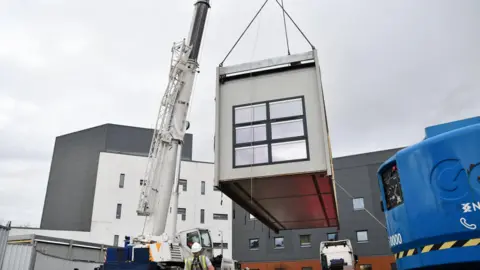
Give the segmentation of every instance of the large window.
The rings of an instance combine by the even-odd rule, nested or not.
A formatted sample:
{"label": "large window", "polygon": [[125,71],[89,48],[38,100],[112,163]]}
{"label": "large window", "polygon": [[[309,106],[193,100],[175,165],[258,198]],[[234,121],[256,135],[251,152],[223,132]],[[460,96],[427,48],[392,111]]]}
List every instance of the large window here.
{"label": "large window", "polygon": [[309,159],[308,145],[308,141],[304,103],[304,97],[298,97],[281,100],[269,101],[258,104],[237,106],[233,108],[234,127],[233,146],[234,144],[233,167],[239,167],[255,165],[261,165],[295,161],[304,161]]}

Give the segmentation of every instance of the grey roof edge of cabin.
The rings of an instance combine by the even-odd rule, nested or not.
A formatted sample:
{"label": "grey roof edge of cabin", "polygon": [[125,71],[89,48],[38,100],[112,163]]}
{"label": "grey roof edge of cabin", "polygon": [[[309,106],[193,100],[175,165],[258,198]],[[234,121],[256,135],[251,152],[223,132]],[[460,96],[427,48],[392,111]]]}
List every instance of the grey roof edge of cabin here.
{"label": "grey roof edge of cabin", "polygon": [[52,242],[60,244],[77,246],[97,248],[99,249],[102,248],[113,247],[110,245],[105,244],[90,242],[80,241],[72,239],[61,238],[48,236],[45,236],[37,234],[23,234],[25,235],[21,235],[9,236],[8,240],[9,242],[14,241],[47,241],[51,243]]}

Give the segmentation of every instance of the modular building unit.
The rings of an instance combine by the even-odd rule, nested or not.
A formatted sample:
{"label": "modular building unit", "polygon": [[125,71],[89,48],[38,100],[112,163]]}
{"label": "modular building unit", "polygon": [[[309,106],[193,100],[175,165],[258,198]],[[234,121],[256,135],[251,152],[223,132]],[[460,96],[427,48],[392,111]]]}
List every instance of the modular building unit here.
{"label": "modular building unit", "polygon": [[3,263],[0,268],[0,270],[66,270],[70,269],[85,270],[93,270],[101,266],[105,259],[105,251],[108,246],[84,242],[34,235],[25,235],[23,236],[13,236],[9,237],[4,259]]}
{"label": "modular building unit", "polygon": [[217,68],[216,108],[215,161],[215,185],[225,194],[273,230],[277,232],[281,230],[309,228],[338,227],[338,220],[334,186],[332,180],[333,171],[326,113],[317,54],[315,50],[310,52],[237,65]]}

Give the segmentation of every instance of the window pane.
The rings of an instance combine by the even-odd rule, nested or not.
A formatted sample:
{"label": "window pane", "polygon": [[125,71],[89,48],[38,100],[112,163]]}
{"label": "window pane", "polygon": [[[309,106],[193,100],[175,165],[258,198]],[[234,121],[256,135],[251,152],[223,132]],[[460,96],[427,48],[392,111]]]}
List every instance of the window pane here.
{"label": "window pane", "polygon": [[205,195],[205,183],[203,180],[201,183],[201,194],[204,195]]}
{"label": "window pane", "polygon": [[310,235],[300,235],[300,244],[302,247],[306,247],[311,246],[310,237]]}
{"label": "window pane", "polygon": [[179,185],[183,186],[182,187],[182,191],[187,191],[187,180],[183,179],[179,179]]}
{"label": "window pane", "polygon": [[328,233],[327,236],[327,240],[330,241],[336,241],[337,239],[337,233]]}
{"label": "window pane", "polygon": [[116,213],[116,219],[120,219],[121,218],[122,204],[117,204]]}
{"label": "window pane", "polygon": [[284,248],[284,237],[275,237],[274,240],[274,247],[277,248]]}
{"label": "window pane", "polygon": [[272,119],[295,116],[303,115],[303,108],[302,99],[298,98],[299,99],[284,100],[286,101],[271,102],[270,105],[270,118]]}
{"label": "window pane", "polygon": [[114,235],[114,241],[113,246],[118,246],[119,242],[118,244],[119,240],[119,235]]}
{"label": "window pane", "polygon": [[124,188],[125,176],[125,174],[121,173],[123,174],[120,174],[119,184],[119,188]]}
{"label": "window pane", "polygon": [[263,124],[262,125],[258,125],[245,127],[240,127],[236,128],[236,143],[246,143],[250,142],[266,140],[266,126],[267,125]]}
{"label": "window pane", "polygon": [[268,146],[266,145],[261,145],[257,146],[249,147],[236,148],[235,151],[235,165],[239,166],[244,165],[257,164],[264,163],[268,162]]}
{"label": "window pane", "polygon": [[228,214],[213,214],[213,219],[216,220],[228,220]]}
{"label": "window pane", "polygon": [[271,125],[272,139],[288,138],[289,137],[303,136],[304,132],[303,119],[298,119],[300,120],[287,121],[272,123]]}
{"label": "window pane", "polygon": [[354,198],[353,200],[353,204],[354,210],[364,210],[364,199],[362,198]]}
{"label": "window pane", "polygon": [[306,142],[307,141],[304,140],[300,141],[288,142],[282,143],[272,144],[272,162],[291,160],[303,159],[307,158],[307,153]]}
{"label": "window pane", "polygon": [[200,222],[200,223],[204,224],[202,223],[205,223],[205,210],[203,209],[201,209]]}
{"label": "window pane", "polygon": [[250,122],[266,120],[266,105],[264,104],[258,104],[260,105],[247,106],[235,108],[235,124],[246,123]]}
{"label": "window pane", "polygon": [[368,241],[368,235],[367,231],[358,231],[357,234],[357,241],[360,242],[364,242]]}
{"label": "window pane", "polygon": [[249,242],[249,248],[252,249],[258,249],[259,247],[259,239],[250,239]]}

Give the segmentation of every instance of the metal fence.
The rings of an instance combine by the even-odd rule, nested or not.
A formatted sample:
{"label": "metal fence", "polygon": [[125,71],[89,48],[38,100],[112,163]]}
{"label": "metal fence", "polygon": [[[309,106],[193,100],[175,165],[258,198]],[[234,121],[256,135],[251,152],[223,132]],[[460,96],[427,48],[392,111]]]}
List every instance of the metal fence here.
{"label": "metal fence", "polygon": [[10,227],[11,222],[8,222],[6,226],[4,226],[0,224],[0,270],[2,269],[3,260],[5,256],[6,249],[9,235]]}

